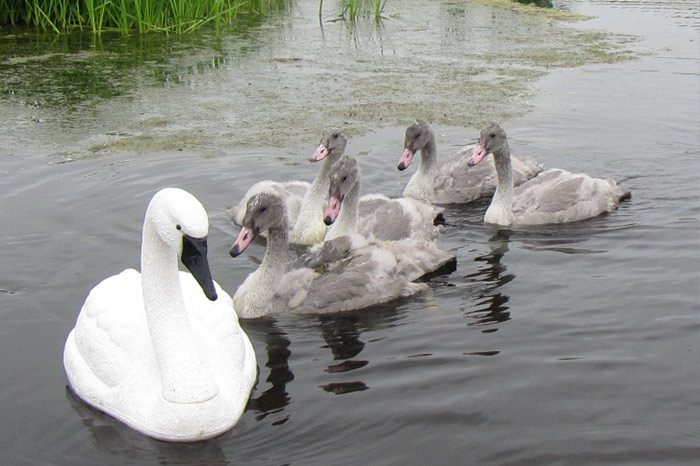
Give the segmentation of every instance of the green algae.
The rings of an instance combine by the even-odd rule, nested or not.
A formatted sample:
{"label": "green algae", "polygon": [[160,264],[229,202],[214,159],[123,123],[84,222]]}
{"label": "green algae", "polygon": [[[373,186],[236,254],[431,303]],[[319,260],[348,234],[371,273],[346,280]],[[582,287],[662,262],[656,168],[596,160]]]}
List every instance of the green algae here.
{"label": "green algae", "polygon": [[369,22],[319,24],[309,12],[276,16],[241,33],[220,36],[202,32],[183,38],[144,42],[137,39],[105,36],[98,44],[80,37],[52,38],[53,47],[37,37],[35,48],[16,38],[0,41],[0,97],[8,101],[8,120],[20,122],[0,130],[0,140],[22,140],[26,120],[44,122],[31,136],[59,153],[86,152],[92,156],[117,152],[134,153],[165,151],[185,151],[202,156],[215,156],[250,147],[307,147],[315,143],[326,126],[340,127],[351,138],[379,128],[403,125],[418,117],[440,125],[477,127],[489,121],[519,118],[533,109],[533,84],[553,69],[586,66],[635,59],[635,37],[577,28],[578,15],[495,0],[432,2],[409,0],[400,6],[388,2],[385,20],[381,25]]}

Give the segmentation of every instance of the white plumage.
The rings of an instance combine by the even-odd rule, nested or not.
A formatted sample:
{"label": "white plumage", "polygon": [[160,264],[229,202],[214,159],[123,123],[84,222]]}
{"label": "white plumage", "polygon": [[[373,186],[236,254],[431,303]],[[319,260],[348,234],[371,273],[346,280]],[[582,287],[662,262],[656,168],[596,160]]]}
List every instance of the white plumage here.
{"label": "white plumage", "polygon": [[[240,419],[256,377],[256,359],[248,337],[240,327],[230,296],[211,279],[206,254],[207,217],[203,207],[191,194],[177,188],[167,188],[156,193],[149,205],[144,222],[141,258],[142,273],[129,269],[103,280],[91,290],[66,341],[64,352],[64,364],[70,387],[85,402],[151,437],[169,441],[196,441],[219,435],[232,427]],[[178,256],[195,275],[178,271]]]}

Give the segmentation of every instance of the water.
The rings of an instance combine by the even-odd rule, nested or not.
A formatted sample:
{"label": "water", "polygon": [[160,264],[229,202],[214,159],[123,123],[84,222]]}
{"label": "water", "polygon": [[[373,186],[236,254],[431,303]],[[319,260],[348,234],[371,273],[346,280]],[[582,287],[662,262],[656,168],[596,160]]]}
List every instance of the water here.
{"label": "water", "polygon": [[[251,29],[251,59],[264,56],[263,71],[280,70],[280,80],[251,112],[255,129],[225,90],[228,80],[257,72],[235,54],[210,62],[212,49],[183,45],[184,68],[160,66],[179,78],[124,87],[117,96],[80,95],[74,111],[44,100],[52,92],[5,94],[0,112],[5,123],[0,131],[0,211],[3,270],[0,280],[0,458],[4,464],[244,463],[267,464],[602,464],[695,464],[700,454],[700,337],[700,205],[698,161],[700,154],[700,11],[695,1],[565,1],[559,6],[598,18],[564,29],[638,35],[626,45],[639,59],[560,69],[511,57],[513,68],[537,71],[500,94],[483,87],[469,109],[456,105],[465,114],[463,126],[425,106],[438,134],[438,150],[444,155],[478,134],[474,125],[494,114],[509,132],[513,151],[554,167],[619,178],[634,196],[610,215],[570,225],[500,233],[480,223],[487,202],[447,209],[448,226],[440,242],[458,255],[457,271],[431,280],[430,290],[417,298],[342,316],[298,318],[291,316],[242,323],[255,347],[260,373],[248,410],[233,430],[212,441],[179,446],[150,440],[87,408],[66,391],[61,356],[64,340],[89,289],[105,277],[138,263],[140,223],[149,197],[161,186],[176,185],[195,193],[211,213],[210,258],[214,276],[230,293],[254,269],[263,247],[254,244],[245,256],[232,259],[226,253],[236,232],[225,213],[251,183],[266,177],[311,179],[314,168],[303,161],[317,143],[323,119],[340,124],[347,114],[328,107],[311,113],[312,95],[292,79],[316,74],[294,61],[315,18],[298,5],[279,23]],[[474,33],[459,28],[465,17],[490,18],[530,30],[535,37],[546,27],[531,18],[456,2],[431,3],[430,24],[417,27],[404,16],[391,16],[382,32],[355,50],[343,24],[326,24],[323,31],[331,44],[352,44],[331,62],[358,68],[354,74],[336,73],[322,85],[322,95],[358,93],[356,79],[381,62],[378,41],[392,39],[386,73],[409,73],[399,66],[409,49],[402,41],[408,34],[443,52],[434,60],[447,62],[456,45]],[[397,196],[409,177],[395,172],[402,141],[401,120],[410,116],[411,107],[395,119],[363,112],[347,121],[351,129],[350,152],[361,156],[366,188]],[[484,44],[469,66],[489,67],[489,52],[501,46]],[[440,105],[444,97],[431,97],[427,86],[415,100]],[[276,100],[283,126],[275,125],[271,102]],[[239,103],[251,106],[255,94],[244,91]],[[259,90],[273,78],[266,75],[250,85]],[[294,127],[305,115],[289,117],[304,107],[310,121]],[[323,59],[301,56],[314,69]],[[406,95],[399,85],[395,97]]]}

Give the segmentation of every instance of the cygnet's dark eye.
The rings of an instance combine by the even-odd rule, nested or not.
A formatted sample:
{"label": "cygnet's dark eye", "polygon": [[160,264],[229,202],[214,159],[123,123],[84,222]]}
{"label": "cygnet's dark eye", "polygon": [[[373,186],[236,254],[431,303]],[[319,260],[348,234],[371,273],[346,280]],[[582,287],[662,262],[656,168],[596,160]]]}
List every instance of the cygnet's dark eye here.
{"label": "cygnet's dark eye", "polygon": [[344,182],[347,181],[348,177],[347,175],[346,175],[342,177],[341,180],[342,181]]}
{"label": "cygnet's dark eye", "polygon": [[181,230],[182,228],[180,224],[177,224],[176,227],[177,230]]}
{"label": "cygnet's dark eye", "polygon": [[267,208],[266,207],[262,207],[260,210],[261,214],[262,213],[266,212]]}
{"label": "cygnet's dark eye", "polygon": [[333,134],[332,132],[332,136],[335,140],[336,139],[339,137],[339,133],[335,132]]}
{"label": "cygnet's dark eye", "polygon": [[490,136],[491,138],[495,138],[496,134],[495,136],[495,133],[491,133]]}

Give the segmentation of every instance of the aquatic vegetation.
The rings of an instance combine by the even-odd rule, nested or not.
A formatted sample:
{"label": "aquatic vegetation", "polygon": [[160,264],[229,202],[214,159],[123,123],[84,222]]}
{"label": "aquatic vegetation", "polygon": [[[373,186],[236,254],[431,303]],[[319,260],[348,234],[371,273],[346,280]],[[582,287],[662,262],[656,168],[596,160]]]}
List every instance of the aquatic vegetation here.
{"label": "aquatic vegetation", "polygon": [[32,26],[58,33],[73,29],[88,29],[97,34],[110,30],[117,30],[124,34],[135,32],[143,33],[156,31],[180,34],[188,33],[212,22],[217,30],[236,21],[241,15],[258,14],[283,8],[287,2],[283,0],[200,0],[196,1],[182,0],[82,0],[77,1],[63,0],[0,0],[0,25],[23,26]]}
{"label": "aquatic vegetation", "polygon": [[517,3],[528,4],[532,4],[539,7],[545,7],[549,8],[553,7],[551,0],[513,0],[519,2]]}
{"label": "aquatic vegetation", "polygon": [[[320,127],[341,126],[349,138],[388,126],[405,126],[418,116],[437,125],[480,127],[494,119],[503,121],[527,114],[533,108],[534,83],[553,69],[617,62],[638,57],[640,51],[635,37],[563,25],[560,18],[550,16],[553,9],[526,7],[510,0],[387,2],[385,15],[392,19],[378,25],[362,16],[355,24],[347,21],[318,24],[316,3],[295,3],[293,16],[284,11],[257,17],[247,28],[240,24],[218,35],[210,26],[190,35],[15,31],[0,35],[0,119],[7,121],[0,133],[12,146],[34,136],[35,144],[45,144],[50,150],[100,157],[113,152],[134,153],[179,149],[204,156],[230,153],[231,147],[304,147]],[[324,3],[324,14],[338,10],[342,0]],[[36,134],[47,136],[36,143]]]}
{"label": "aquatic vegetation", "polygon": [[[333,19],[334,21],[341,20],[346,20],[351,22],[355,22],[361,17],[368,17],[378,21],[382,19],[387,0],[342,0],[340,3],[341,11],[337,17]],[[319,0],[319,20],[322,20],[322,15],[324,0]]]}
{"label": "aquatic vegetation", "polygon": [[[472,3],[477,3],[497,8],[513,10],[532,15],[539,16],[551,19],[565,21],[578,21],[590,19],[590,17],[585,15],[564,11],[554,8],[542,8],[542,6],[553,6],[549,0],[489,0],[461,0],[465,3],[468,1]],[[549,5],[545,5],[544,2],[549,2]]]}

